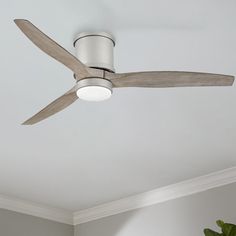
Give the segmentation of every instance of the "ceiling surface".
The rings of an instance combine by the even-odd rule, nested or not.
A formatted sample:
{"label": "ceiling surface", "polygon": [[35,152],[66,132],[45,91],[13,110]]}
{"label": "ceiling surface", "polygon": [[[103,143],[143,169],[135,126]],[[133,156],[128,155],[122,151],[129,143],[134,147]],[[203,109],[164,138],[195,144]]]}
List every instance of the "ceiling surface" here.
{"label": "ceiling surface", "polygon": [[24,18],[30,20],[43,31],[73,53],[73,39],[77,32],[94,30],[111,32],[116,37],[115,66],[117,72],[152,70],[178,70],[210,72],[236,75],[236,2],[232,0],[141,0],[137,1],[133,0],[42,0],[38,1],[26,0],[0,0],[1,32],[0,43],[0,97],[1,114],[0,131],[0,193],[56,207],[72,210],[79,210],[191,178],[236,165],[236,87],[207,88],[132,89],[128,88],[115,90],[110,100],[98,103],[79,101],[60,113],[34,126],[20,126],[22,122],[34,114],[50,102],[64,93],[74,85],[73,75],[67,68],[50,58],[34,46],[20,31],[13,22],[13,18]]}

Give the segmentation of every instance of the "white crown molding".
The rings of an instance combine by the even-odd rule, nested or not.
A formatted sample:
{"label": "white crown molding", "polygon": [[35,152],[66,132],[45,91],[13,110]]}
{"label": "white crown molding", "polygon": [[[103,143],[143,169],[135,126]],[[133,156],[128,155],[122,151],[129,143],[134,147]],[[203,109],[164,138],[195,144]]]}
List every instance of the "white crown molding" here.
{"label": "white crown molding", "polygon": [[54,221],[67,224],[73,225],[73,217],[72,212],[60,209],[47,206],[28,201],[22,200],[15,198],[3,195],[0,194],[0,208],[16,212],[34,216]]}
{"label": "white crown molding", "polygon": [[175,184],[163,187],[140,194],[107,203],[91,208],[75,212],[68,211],[43,205],[28,201],[6,196],[0,194],[0,208],[34,216],[58,222],[72,225],[76,225],[113,215],[141,208],[163,202],[197,193],[232,183],[236,182],[236,167],[223,170]]}
{"label": "white crown molding", "polygon": [[225,185],[236,182],[236,167],[231,168],[216,172],[206,175],[178,183],[140,194],[107,203],[91,208],[79,211],[74,213],[74,225],[76,225],[91,221],[113,215],[144,207],[163,202],[182,197],[201,192],[217,187]]}

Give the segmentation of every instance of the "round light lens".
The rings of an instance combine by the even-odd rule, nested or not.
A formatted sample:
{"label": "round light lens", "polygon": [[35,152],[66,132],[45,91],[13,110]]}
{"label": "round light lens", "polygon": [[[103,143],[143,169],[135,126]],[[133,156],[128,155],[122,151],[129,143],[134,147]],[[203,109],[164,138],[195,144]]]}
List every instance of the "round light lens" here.
{"label": "round light lens", "polygon": [[82,87],[77,90],[77,95],[80,99],[88,101],[102,101],[107,99],[111,97],[112,93],[110,89],[100,86],[84,86],[86,87]]}

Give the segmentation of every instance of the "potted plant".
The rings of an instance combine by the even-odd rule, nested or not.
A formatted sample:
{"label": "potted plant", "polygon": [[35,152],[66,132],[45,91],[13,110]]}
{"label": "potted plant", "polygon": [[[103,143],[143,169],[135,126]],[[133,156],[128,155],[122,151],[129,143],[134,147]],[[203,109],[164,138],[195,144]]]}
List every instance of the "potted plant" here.
{"label": "potted plant", "polygon": [[236,236],[236,225],[228,223],[225,223],[221,220],[219,220],[216,222],[219,227],[220,227],[222,232],[220,233],[219,233],[207,228],[208,229],[204,229],[204,232],[205,236]]}

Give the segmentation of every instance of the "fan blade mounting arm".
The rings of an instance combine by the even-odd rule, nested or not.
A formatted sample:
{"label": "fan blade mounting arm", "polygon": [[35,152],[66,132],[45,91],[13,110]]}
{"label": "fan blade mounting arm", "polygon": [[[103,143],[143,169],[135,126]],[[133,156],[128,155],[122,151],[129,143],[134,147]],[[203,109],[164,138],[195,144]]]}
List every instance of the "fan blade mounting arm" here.
{"label": "fan blade mounting arm", "polygon": [[207,73],[189,72],[165,71],[152,71],[148,72],[141,72],[125,73],[117,74],[106,72],[105,77],[110,80],[115,88],[124,87],[139,87],[156,88],[161,87],[159,88],[170,87],[184,87],[207,86],[231,86],[234,81],[234,76]]}
{"label": "fan blade mounting arm", "polygon": [[26,36],[38,47],[47,54],[63,64],[70,69],[76,74],[77,78],[83,78],[91,76],[86,65],[85,65],[74,56],[65,49],[58,44],[53,40],[46,35],[30,22],[28,20],[22,19],[15,19],[14,21],[15,23]]}
{"label": "fan blade mounting arm", "polygon": [[51,103],[39,112],[32,117],[25,121],[22,125],[31,125],[39,122],[47,118],[64,109],[70,105],[78,99],[78,97],[76,93],[77,89],[78,86],[76,84],[73,88],[63,95]]}

